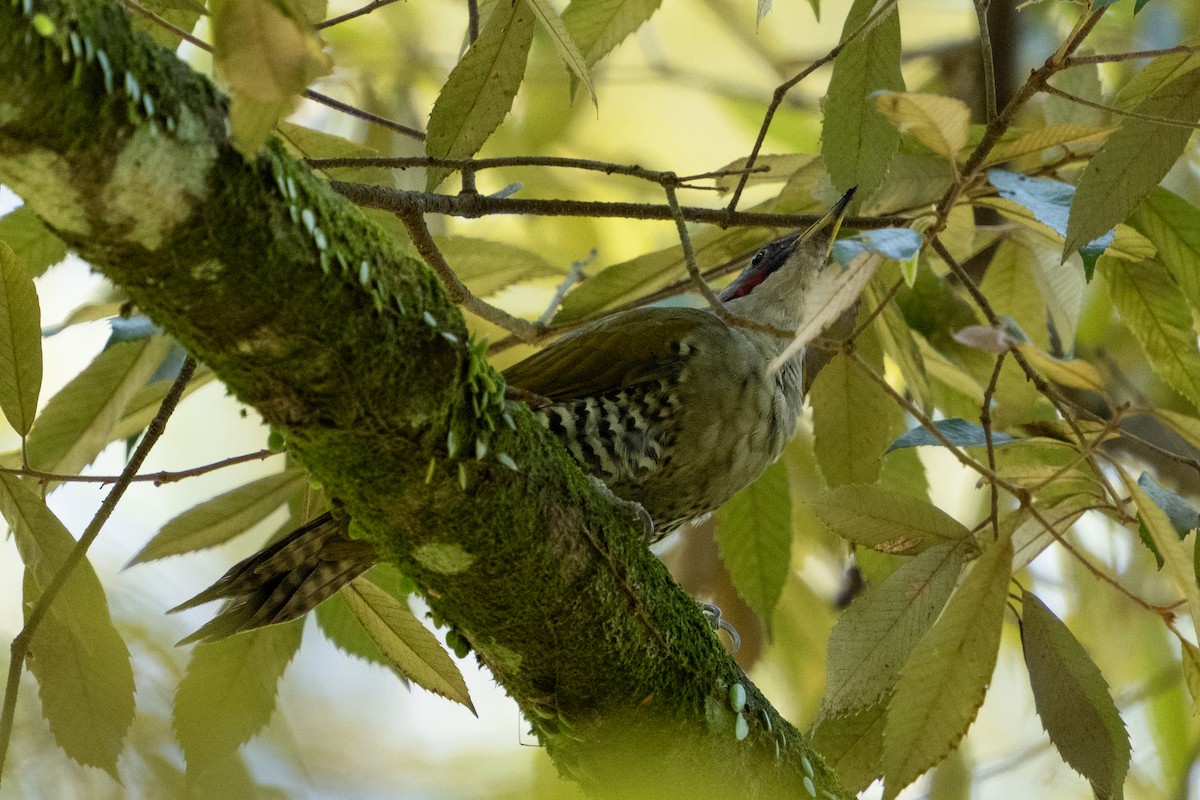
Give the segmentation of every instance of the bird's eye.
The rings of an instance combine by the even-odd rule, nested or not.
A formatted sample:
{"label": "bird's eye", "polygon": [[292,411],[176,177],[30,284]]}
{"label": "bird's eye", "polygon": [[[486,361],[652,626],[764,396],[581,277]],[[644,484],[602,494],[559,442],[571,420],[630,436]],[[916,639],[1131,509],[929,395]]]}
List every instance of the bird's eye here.
{"label": "bird's eye", "polygon": [[756,252],[753,256],[750,262],[750,266],[753,267],[760,265],[766,256],[766,251],[764,249]]}

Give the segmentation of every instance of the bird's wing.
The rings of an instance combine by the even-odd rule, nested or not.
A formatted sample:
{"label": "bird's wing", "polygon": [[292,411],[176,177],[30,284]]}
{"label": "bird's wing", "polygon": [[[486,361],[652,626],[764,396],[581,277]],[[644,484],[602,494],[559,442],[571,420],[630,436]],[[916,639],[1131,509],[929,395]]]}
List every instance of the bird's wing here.
{"label": "bird's wing", "polygon": [[681,366],[684,356],[677,344],[690,333],[712,327],[724,328],[725,324],[713,314],[704,310],[688,308],[644,308],[629,311],[604,319],[571,333],[504,371],[504,377],[512,385],[554,401],[595,395],[666,376]]}

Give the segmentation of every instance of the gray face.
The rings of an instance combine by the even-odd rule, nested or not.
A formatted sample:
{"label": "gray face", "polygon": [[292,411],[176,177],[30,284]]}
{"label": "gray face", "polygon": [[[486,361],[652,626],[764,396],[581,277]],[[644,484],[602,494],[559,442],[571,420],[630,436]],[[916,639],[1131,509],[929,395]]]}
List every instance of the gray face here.
{"label": "gray face", "polygon": [[756,252],[742,272],[720,293],[721,301],[727,301],[748,295],[769,276],[775,272],[785,264],[789,256],[795,251],[800,234],[794,233],[769,243]]}

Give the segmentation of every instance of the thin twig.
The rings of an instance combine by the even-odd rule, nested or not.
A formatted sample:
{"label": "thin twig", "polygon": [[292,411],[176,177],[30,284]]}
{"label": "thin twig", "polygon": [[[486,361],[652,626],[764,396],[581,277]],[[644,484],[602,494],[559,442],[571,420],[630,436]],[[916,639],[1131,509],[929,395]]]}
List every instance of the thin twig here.
{"label": "thin twig", "polygon": [[981,56],[985,96],[985,106],[986,122],[990,124],[997,117],[997,97],[994,58],[988,19],[988,12],[990,5],[990,0],[975,0],[974,4],[976,13],[980,37]]}
{"label": "thin twig", "polygon": [[[498,198],[480,194],[451,195],[401,190],[372,185],[333,180],[329,183],[333,189],[360,206],[386,210],[398,214],[415,207],[422,212],[470,218],[494,215],[557,216],[619,218],[661,221],[669,221],[675,218],[669,205],[648,203],[529,199],[512,197]],[[821,215],[744,212],[681,205],[680,211],[687,221],[713,224],[724,228],[737,227],[799,228],[808,226],[817,221]],[[863,230],[905,226],[911,222],[908,218],[889,216],[848,217],[843,225]]]}
{"label": "thin twig", "polygon": [[304,92],[303,96],[314,101],[362,120],[384,127],[411,138],[422,141],[425,139],[425,133],[417,129],[372,113],[337,100],[314,90],[309,89]]}
{"label": "thin twig", "polygon": [[1176,54],[1192,54],[1200,52],[1200,47],[1184,45],[1179,45],[1174,47],[1157,49],[1107,54],[1100,54],[1080,56],[1073,56],[1065,60],[1064,67],[1068,68],[1083,65],[1091,65],[1141,59],[1146,59],[1160,56]]}
{"label": "thin twig", "polygon": [[22,670],[35,634],[51,605],[87,552],[127,489],[151,450],[164,432],[167,421],[173,412],[196,368],[196,361],[189,356],[184,361],[179,373],[118,480],[112,488],[81,536],[29,612],[22,630],[13,639],[10,649],[10,661],[2,709],[0,709],[0,776],[11,737],[16,703]]}
{"label": "thin twig", "polygon": [[[1001,353],[998,357],[988,385],[984,393],[980,408],[980,423],[984,432],[988,465],[991,472],[996,473],[996,459],[992,428],[991,405],[994,397],[1005,358],[1006,353]],[[998,490],[994,482],[989,482],[990,494],[990,517],[993,528],[994,541],[999,539],[998,500]]]}
{"label": "thin twig", "polygon": [[372,0],[374,1],[360,8],[330,19],[317,23],[314,27],[318,30],[326,29],[358,17],[366,15],[378,9],[396,2],[398,0]]}
{"label": "thin twig", "polygon": [[1089,100],[1047,84],[1042,88],[1046,93],[1086,107],[1106,112],[1117,116],[1140,120],[1169,127],[1175,127],[1193,130],[1200,129],[1200,123],[1190,123],[1185,120],[1175,119],[1151,115],[1125,110],[1109,105]]}
{"label": "thin twig", "polygon": [[[279,452],[264,449],[254,452],[235,456],[213,463],[181,471],[163,471],[136,475],[131,478],[131,482],[150,482],[157,486],[201,475],[227,467],[258,460],[263,460]],[[43,483],[82,483],[115,484],[122,476],[69,475],[45,472],[30,468],[21,468],[13,469],[0,467],[0,473],[12,474],[23,477],[32,477]]]}
{"label": "thin twig", "polygon": [[434,241],[420,209],[414,206],[396,212],[405,226],[410,238],[422,257],[439,275],[450,298],[475,315],[503,328],[524,341],[533,342],[544,333],[544,326],[514,316],[476,297],[462,282],[447,262]]}
{"label": "thin twig", "polygon": [[562,302],[569,289],[584,278],[583,270],[594,261],[597,255],[597,250],[593,247],[585,257],[574,261],[563,280],[559,283],[551,300],[543,314],[538,320],[538,324],[544,327],[549,325],[558,307]]}
{"label": "thin twig", "polygon": [[480,16],[477,0],[467,0],[468,18],[468,26],[467,33],[468,41],[473,44],[478,39],[480,32]]}

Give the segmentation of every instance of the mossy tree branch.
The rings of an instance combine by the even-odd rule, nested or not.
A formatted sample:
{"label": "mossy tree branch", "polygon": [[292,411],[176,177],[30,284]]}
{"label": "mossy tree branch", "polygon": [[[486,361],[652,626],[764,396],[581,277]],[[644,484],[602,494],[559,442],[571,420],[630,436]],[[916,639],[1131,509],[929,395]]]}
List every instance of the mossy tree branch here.
{"label": "mossy tree branch", "polygon": [[[118,284],[284,437],[288,447],[350,512],[364,536],[422,587],[437,614],[466,638],[495,677],[516,700],[559,768],[596,794],[726,792],[740,796],[844,796],[834,776],[750,683],[624,517],[592,490],[569,458],[522,406],[504,402],[503,387],[430,269],[405,255],[356,210],[275,144],[247,162],[228,141],[226,101],[208,82],[131,28],[122,10],[101,0],[29,0],[0,4],[0,180],[14,189],[77,252]],[[741,683],[748,691],[746,737],[739,742],[729,687]]]}

